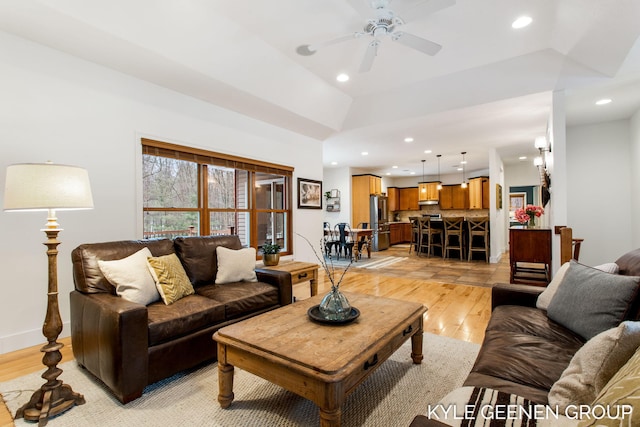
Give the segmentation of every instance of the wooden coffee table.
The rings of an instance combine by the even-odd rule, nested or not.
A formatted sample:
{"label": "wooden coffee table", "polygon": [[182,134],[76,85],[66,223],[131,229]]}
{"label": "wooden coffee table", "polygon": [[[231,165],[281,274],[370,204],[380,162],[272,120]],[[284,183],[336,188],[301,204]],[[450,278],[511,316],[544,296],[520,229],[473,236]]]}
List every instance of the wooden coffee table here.
{"label": "wooden coffee table", "polygon": [[410,337],[412,341],[411,358],[417,365],[422,362],[423,318],[426,308],[422,304],[360,294],[344,292],[352,306],[360,310],[361,316],[351,323],[342,325],[328,325],[311,321],[307,315],[307,310],[321,301],[322,295],[294,303],[223,328],[212,335],[218,344],[219,403],[223,409],[229,407],[234,399],[233,386],[233,370],[237,367],[252,373],[314,402],[319,408],[321,426],[340,426],[342,405],[348,395],[373,372]]}

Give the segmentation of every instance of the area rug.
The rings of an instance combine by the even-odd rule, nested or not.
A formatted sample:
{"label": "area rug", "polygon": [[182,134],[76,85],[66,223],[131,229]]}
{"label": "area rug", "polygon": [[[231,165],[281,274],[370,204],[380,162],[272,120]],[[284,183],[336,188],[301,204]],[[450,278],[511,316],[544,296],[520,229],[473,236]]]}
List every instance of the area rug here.
{"label": "area rug", "polygon": [[[366,254],[355,262],[351,262],[350,268],[364,268],[373,269],[382,268],[399,262],[406,261],[407,257],[385,256],[379,256],[373,255],[369,259]],[[332,265],[335,267],[343,268],[349,265],[350,261],[344,257],[340,259],[330,259],[325,256],[325,261],[329,267]]]}
{"label": "area rug", "polygon": [[[50,420],[48,426],[80,427],[91,426],[167,426],[266,427],[270,426],[303,427],[319,425],[318,409],[312,402],[239,369],[235,369],[234,384],[235,399],[229,409],[221,409],[217,401],[217,367],[216,363],[194,370],[176,375],[146,388],[142,397],[126,405],[119,403],[102,384],[72,361],[60,365],[64,371],[60,378],[77,392],[85,396],[86,404],[75,407],[63,414]],[[366,426],[377,427],[408,426],[415,415],[425,413],[427,405],[435,403],[449,392],[460,386],[468,374],[479,349],[479,345],[430,334],[424,334],[424,359],[421,365],[413,365],[410,356],[410,340],[403,345],[348,397],[343,407],[342,425],[347,427]],[[43,383],[39,372],[0,384],[0,392],[12,414],[28,400],[33,391]],[[20,419],[15,422],[16,426],[34,426]]]}

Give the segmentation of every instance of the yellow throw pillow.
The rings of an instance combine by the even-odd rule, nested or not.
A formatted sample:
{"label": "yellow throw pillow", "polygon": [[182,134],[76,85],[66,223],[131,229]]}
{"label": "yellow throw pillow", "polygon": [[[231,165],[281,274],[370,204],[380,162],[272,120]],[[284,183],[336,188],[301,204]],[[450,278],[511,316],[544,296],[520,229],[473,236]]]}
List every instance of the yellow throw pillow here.
{"label": "yellow throw pillow", "polygon": [[158,291],[165,304],[169,305],[184,297],[195,293],[194,289],[178,257],[174,254],[157,257],[149,257],[147,260]]}
{"label": "yellow throw pillow", "polygon": [[[600,408],[608,409],[610,417],[583,419],[579,425],[580,427],[595,426],[640,426],[640,347],[628,361],[613,377],[605,386],[591,405],[592,408],[597,407],[598,411],[594,411],[598,416],[604,412]],[[614,416],[619,416],[624,419],[615,419]]]}

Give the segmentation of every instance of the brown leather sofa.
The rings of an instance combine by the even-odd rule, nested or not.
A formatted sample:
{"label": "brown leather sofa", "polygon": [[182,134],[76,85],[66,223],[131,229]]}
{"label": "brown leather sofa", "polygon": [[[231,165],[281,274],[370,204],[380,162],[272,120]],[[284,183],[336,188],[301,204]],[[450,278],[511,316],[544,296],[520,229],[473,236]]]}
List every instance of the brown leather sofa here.
{"label": "brown leather sofa", "polygon": [[[282,272],[256,271],[258,282],[241,282],[219,285],[214,284],[217,270],[216,247],[222,246],[232,249],[242,249],[238,236],[207,236],[154,240],[122,241],[81,245],[72,251],[75,290],[70,293],[71,334],[73,351],[77,362],[107,385],[123,404],[141,396],[146,386],[203,362],[214,360],[217,355],[216,345],[212,338],[213,333],[222,327],[290,303],[292,299],[291,275]],[[144,248],[148,247],[154,257],[176,253],[197,293],[183,298],[170,305],[165,305],[161,300],[146,306],[125,300],[116,295],[114,287],[104,277],[98,265],[98,260],[115,260],[124,258]]]}
{"label": "brown leather sofa", "polygon": [[[485,333],[485,337],[474,365],[462,386],[485,387],[520,396],[539,404],[547,404],[549,391],[553,385],[561,376],[575,354],[586,342],[583,338],[547,317],[546,311],[535,308],[538,295],[546,288],[529,285],[498,284],[492,290],[492,314]],[[617,261],[620,275],[640,276],[640,248],[621,256]],[[409,427],[437,427],[448,425],[435,419],[430,419],[423,415],[417,415]],[[633,320],[640,320],[640,294],[636,298],[626,319]]]}

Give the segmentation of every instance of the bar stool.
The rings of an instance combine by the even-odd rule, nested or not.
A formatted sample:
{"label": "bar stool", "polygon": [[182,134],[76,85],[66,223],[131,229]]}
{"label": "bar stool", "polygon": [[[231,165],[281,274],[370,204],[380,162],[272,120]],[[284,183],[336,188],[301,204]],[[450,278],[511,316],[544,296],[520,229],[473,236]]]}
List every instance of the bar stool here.
{"label": "bar stool", "polygon": [[[489,262],[489,218],[486,217],[467,218],[468,226],[468,261],[472,260],[472,252],[484,252],[486,262]],[[474,237],[476,237],[475,241],[476,245],[474,247]]]}
{"label": "bar stool", "polygon": [[[424,217],[419,220],[420,222],[420,242],[418,250],[418,255],[422,254],[422,249],[426,248],[427,256],[431,256],[432,252],[432,247],[440,247],[442,252],[443,236],[443,230],[439,228],[434,228],[432,224],[431,217]],[[435,241],[434,237],[438,237]]]}
{"label": "bar stool", "polygon": [[411,237],[409,249],[409,254],[411,254],[412,249],[416,244],[416,252],[419,252],[420,240],[420,217],[408,217],[411,224]]}
{"label": "bar stool", "polygon": [[[450,257],[449,250],[455,250],[459,251],[461,261],[463,258],[463,225],[464,217],[450,217],[448,218],[443,218],[445,236],[444,243],[443,258]],[[455,237],[454,241],[451,240]]]}

